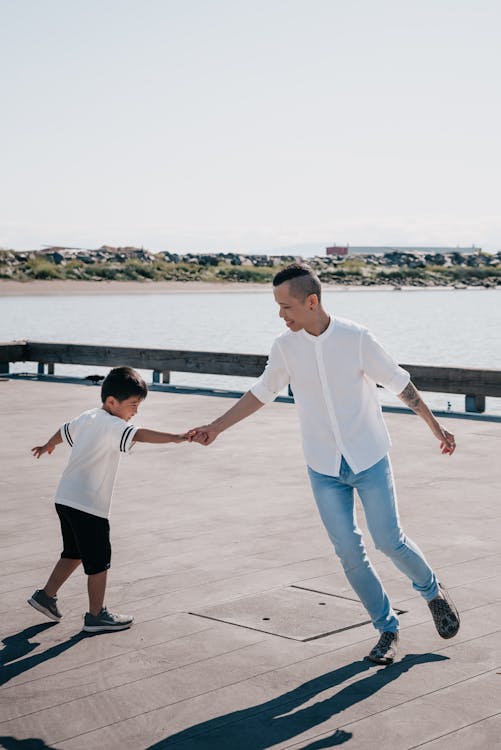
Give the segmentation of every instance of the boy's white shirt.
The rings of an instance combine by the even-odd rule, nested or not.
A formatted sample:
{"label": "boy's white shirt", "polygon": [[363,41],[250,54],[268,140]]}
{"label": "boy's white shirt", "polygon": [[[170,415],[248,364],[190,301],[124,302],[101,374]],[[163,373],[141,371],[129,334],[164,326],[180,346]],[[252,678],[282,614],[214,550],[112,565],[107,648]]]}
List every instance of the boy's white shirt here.
{"label": "boy's white shirt", "polygon": [[130,451],[137,428],[120,418],[110,414],[102,408],[95,408],[81,414],[61,427],[60,432],[62,438],[71,448],[70,458],[60,480],[55,497],[56,502],[104,518],[109,518],[112,496],[121,455]]}
{"label": "boy's white shirt", "polygon": [[376,384],[380,384],[395,394],[401,393],[409,382],[410,376],[386,351],[366,328],[346,319],[332,317],[328,327],[320,336],[313,336],[303,329],[297,332],[287,331],[274,341],[265,371],[250,390],[259,401],[269,404],[289,382],[293,392],[301,426],[303,448],[307,464],[317,472],[335,477],[339,475],[341,456],[345,457],[354,473],[358,473],[369,468],[386,455],[391,443],[382,415]]}

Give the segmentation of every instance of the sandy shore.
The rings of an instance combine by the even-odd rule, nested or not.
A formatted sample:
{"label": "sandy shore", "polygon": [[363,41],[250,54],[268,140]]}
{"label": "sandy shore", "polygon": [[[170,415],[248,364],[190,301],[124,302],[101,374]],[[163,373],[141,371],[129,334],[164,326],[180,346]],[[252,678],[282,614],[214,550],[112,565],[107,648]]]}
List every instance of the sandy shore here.
{"label": "sandy shore", "polygon": [[[0,297],[25,296],[100,295],[141,294],[212,293],[253,293],[257,292],[270,293],[271,284],[232,282],[225,282],[217,283],[196,281],[188,282],[164,281],[155,282],[101,281],[35,280],[36,281],[21,282],[9,280],[0,280]],[[322,288],[341,292],[360,291],[391,291],[394,287],[387,285],[362,286],[331,284],[324,284]],[[439,290],[449,289],[453,291],[453,287],[407,287],[400,287],[406,291]]]}
{"label": "sandy shore", "polygon": [[162,294],[191,293],[220,293],[263,292],[270,293],[270,284],[229,282],[215,283],[198,281],[190,282],[163,281],[155,282],[113,281],[95,281],[39,280],[24,282],[20,282],[8,280],[0,280],[0,296],[44,296],[79,295]]}

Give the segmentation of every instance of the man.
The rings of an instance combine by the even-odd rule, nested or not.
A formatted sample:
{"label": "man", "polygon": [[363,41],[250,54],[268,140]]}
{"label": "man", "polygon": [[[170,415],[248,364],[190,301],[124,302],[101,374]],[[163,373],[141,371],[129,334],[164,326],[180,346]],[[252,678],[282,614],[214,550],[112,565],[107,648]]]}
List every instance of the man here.
{"label": "man", "polygon": [[208,446],[222,432],[272,401],[285,386],[290,383],[299,413],[303,446],[313,493],[323,522],[350,583],[368,612],[381,637],[368,656],[371,661],[380,664],[393,663],[397,651],[399,623],[380,580],[366,555],[361,533],[357,526],[354,507],[354,488],[358,493],[365,511],[368,528],[377,548],[389,556],[397,567],[411,579],[413,586],[427,601],[440,637],[451,638],[459,631],[459,615],[447,591],[438,581],[420,549],[400,529],[392,472],[388,454],[390,442],[377,394],[377,383],[390,390],[425,421],[439,442],[442,453],[452,455],[455,449],[454,436],[441,426],[421,398],[409,376],[381,346],[366,328],[347,320],[330,317],[322,305],[320,280],[306,264],[294,264],[279,272],[273,280],[275,298],[288,331],[275,340],[264,372],[254,386],[229,410],[211,424],[196,428],[189,433],[194,441]]}

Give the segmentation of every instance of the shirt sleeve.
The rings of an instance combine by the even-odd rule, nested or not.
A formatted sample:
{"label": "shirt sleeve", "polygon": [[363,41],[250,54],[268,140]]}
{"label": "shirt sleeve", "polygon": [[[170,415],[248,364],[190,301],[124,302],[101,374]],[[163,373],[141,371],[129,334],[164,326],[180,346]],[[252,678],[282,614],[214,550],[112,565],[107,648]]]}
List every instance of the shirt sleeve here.
{"label": "shirt sleeve", "polygon": [[372,334],[368,330],[364,330],[361,339],[361,365],[363,372],[375,382],[383,386],[396,395],[400,394],[408,384],[410,380],[410,374],[398,365],[398,364],[388,353]]}
{"label": "shirt sleeve", "polygon": [[111,435],[112,445],[122,453],[129,453],[133,445],[133,439],[138,428],[122,419],[117,417],[113,417],[110,421],[109,428]]}
{"label": "shirt sleeve", "polygon": [[264,404],[272,402],[280,392],[289,382],[289,375],[283,355],[279,344],[276,340],[271,349],[267,364],[261,376],[250,390],[256,398]]}
{"label": "shirt sleeve", "polygon": [[66,423],[63,424],[60,429],[60,433],[61,437],[66,444],[71,448],[73,447],[75,437],[75,433],[79,422],[83,415],[79,415],[79,416]]}

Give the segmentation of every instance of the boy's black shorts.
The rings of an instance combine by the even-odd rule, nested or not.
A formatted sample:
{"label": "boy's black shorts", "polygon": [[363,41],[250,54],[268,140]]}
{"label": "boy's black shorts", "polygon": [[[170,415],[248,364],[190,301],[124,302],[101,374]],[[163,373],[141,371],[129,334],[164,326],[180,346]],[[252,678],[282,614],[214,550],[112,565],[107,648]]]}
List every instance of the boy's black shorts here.
{"label": "boy's black shorts", "polygon": [[109,569],[111,560],[110,528],[108,519],[87,513],[62,504],[56,503],[55,505],[60,521],[63,540],[63,547],[62,558],[81,559],[85,573],[89,575],[96,574]]}

